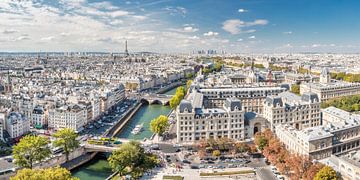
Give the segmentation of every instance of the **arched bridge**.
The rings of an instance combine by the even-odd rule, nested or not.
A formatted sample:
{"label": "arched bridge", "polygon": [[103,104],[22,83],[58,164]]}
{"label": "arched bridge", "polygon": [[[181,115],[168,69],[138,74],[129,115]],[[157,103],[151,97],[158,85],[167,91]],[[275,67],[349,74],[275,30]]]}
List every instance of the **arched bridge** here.
{"label": "arched bridge", "polygon": [[150,104],[157,104],[168,105],[170,100],[172,97],[172,95],[158,94],[146,94],[142,96],[142,100],[148,102]]}
{"label": "arched bridge", "polygon": [[[90,144],[87,142],[86,141],[84,147],[87,153],[88,152],[111,152],[119,148],[116,145],[112,146],[102,145]],[[129,141],[131,140],[127,139],[120,138],[116,140],[118,140],[123,143],[124,143],[131,142]],[[137,141],[140,142],[142,144],[148,145],[152,143],[153,142],[148,140],[146,141]]]}

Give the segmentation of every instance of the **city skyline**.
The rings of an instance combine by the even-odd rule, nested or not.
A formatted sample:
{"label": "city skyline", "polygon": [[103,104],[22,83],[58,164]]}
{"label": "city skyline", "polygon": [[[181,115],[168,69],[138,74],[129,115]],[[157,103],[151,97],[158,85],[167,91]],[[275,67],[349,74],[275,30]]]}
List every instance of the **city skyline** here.
{"label": "city skyline", "polygon": [[254,1],[248,0],[232,2],[204,1],[188,1],[170,0],[148,1],[118,1],[66,0],[55,1],[29,0],[21,1],[5,0],[0,2],[1,27],[0,32],[0,52],[40,52],[53,51],[57,52],[70,51],[124,52],[124,44],[127,39],[130,52],[147,51],[165,53],[179,52],[186,53],[203,49],[225,50],[226,52],[241,53],[285,53],[310,52],[359,53],[360,49],[357,32],[360,26],[354,18],[360,15],[356,8],[360,2],[356,1],[314,1],[305,0],[294,2],[290,2],[282,0],[272,1]]}

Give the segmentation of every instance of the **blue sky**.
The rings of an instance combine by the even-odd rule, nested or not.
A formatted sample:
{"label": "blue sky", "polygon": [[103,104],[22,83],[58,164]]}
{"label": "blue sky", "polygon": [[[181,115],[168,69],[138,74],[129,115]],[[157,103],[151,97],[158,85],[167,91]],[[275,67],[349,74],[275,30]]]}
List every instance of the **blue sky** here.
{"label": "blue sky", "polygon": [[0,0],[0,51],[95,51],[118,52],[123,51],[124,41],[128,39],[130,51],[183,52],[190,52],[194,50],[209,49],[224,50],[228,52],[251,53],[270,53],[321,52],[356,53],[360,52],[360,22],[358,18],[360,14],[360,1],[356,0],[239,0],[143,0],[127,1],[115,0],[109,1],[95,0],[21,0]]}

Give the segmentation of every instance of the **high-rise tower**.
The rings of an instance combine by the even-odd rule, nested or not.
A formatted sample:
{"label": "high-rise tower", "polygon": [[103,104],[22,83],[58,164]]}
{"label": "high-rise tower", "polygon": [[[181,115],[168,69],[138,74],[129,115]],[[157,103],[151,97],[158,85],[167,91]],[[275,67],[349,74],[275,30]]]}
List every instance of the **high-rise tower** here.
{"label": "high-rise tower", "polygon": [[129,55],[127,47],[127,39],[125,42],[125,55],[128,56]]}

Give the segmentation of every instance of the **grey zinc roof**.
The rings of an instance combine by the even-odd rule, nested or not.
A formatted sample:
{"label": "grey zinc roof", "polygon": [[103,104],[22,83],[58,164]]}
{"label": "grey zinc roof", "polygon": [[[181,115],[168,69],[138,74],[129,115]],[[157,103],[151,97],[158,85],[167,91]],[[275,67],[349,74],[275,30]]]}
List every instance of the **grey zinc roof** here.
{"label": "grey zinc roof", "polygon": [[315,93],[309,92],[305,92],[307,93],[303,93],[302,97],[301,95],[301,99],[302,101],[311,102],[319,102],[319,99],[317,94]]}
{"label": "grey zinc roof", "polygon": [[265,102],[269,104],[272,104],[272,106],[277,106],[278,103],[280,106],[283,106],[283,103],[281,97],[273,96],[268,96],[267,98],[266,96]]}
{"label": "grey zinc roof", "polygon": [[186,109],[190,112],[192,112],[192,107],[193,109],[191,102],[187,100],[181,100],[180,104],[179,105],[179,109],[180,113],[183,113],[185,110]]}
{"label": "grey zinc roof", "polygon": [[231,108],[230,109],[232,112],[235,108],[236,106],[240,111],[242,107],[241,106],[241,101],[239,99],[235,98],[227,98],[225,101],[225,107]]}

